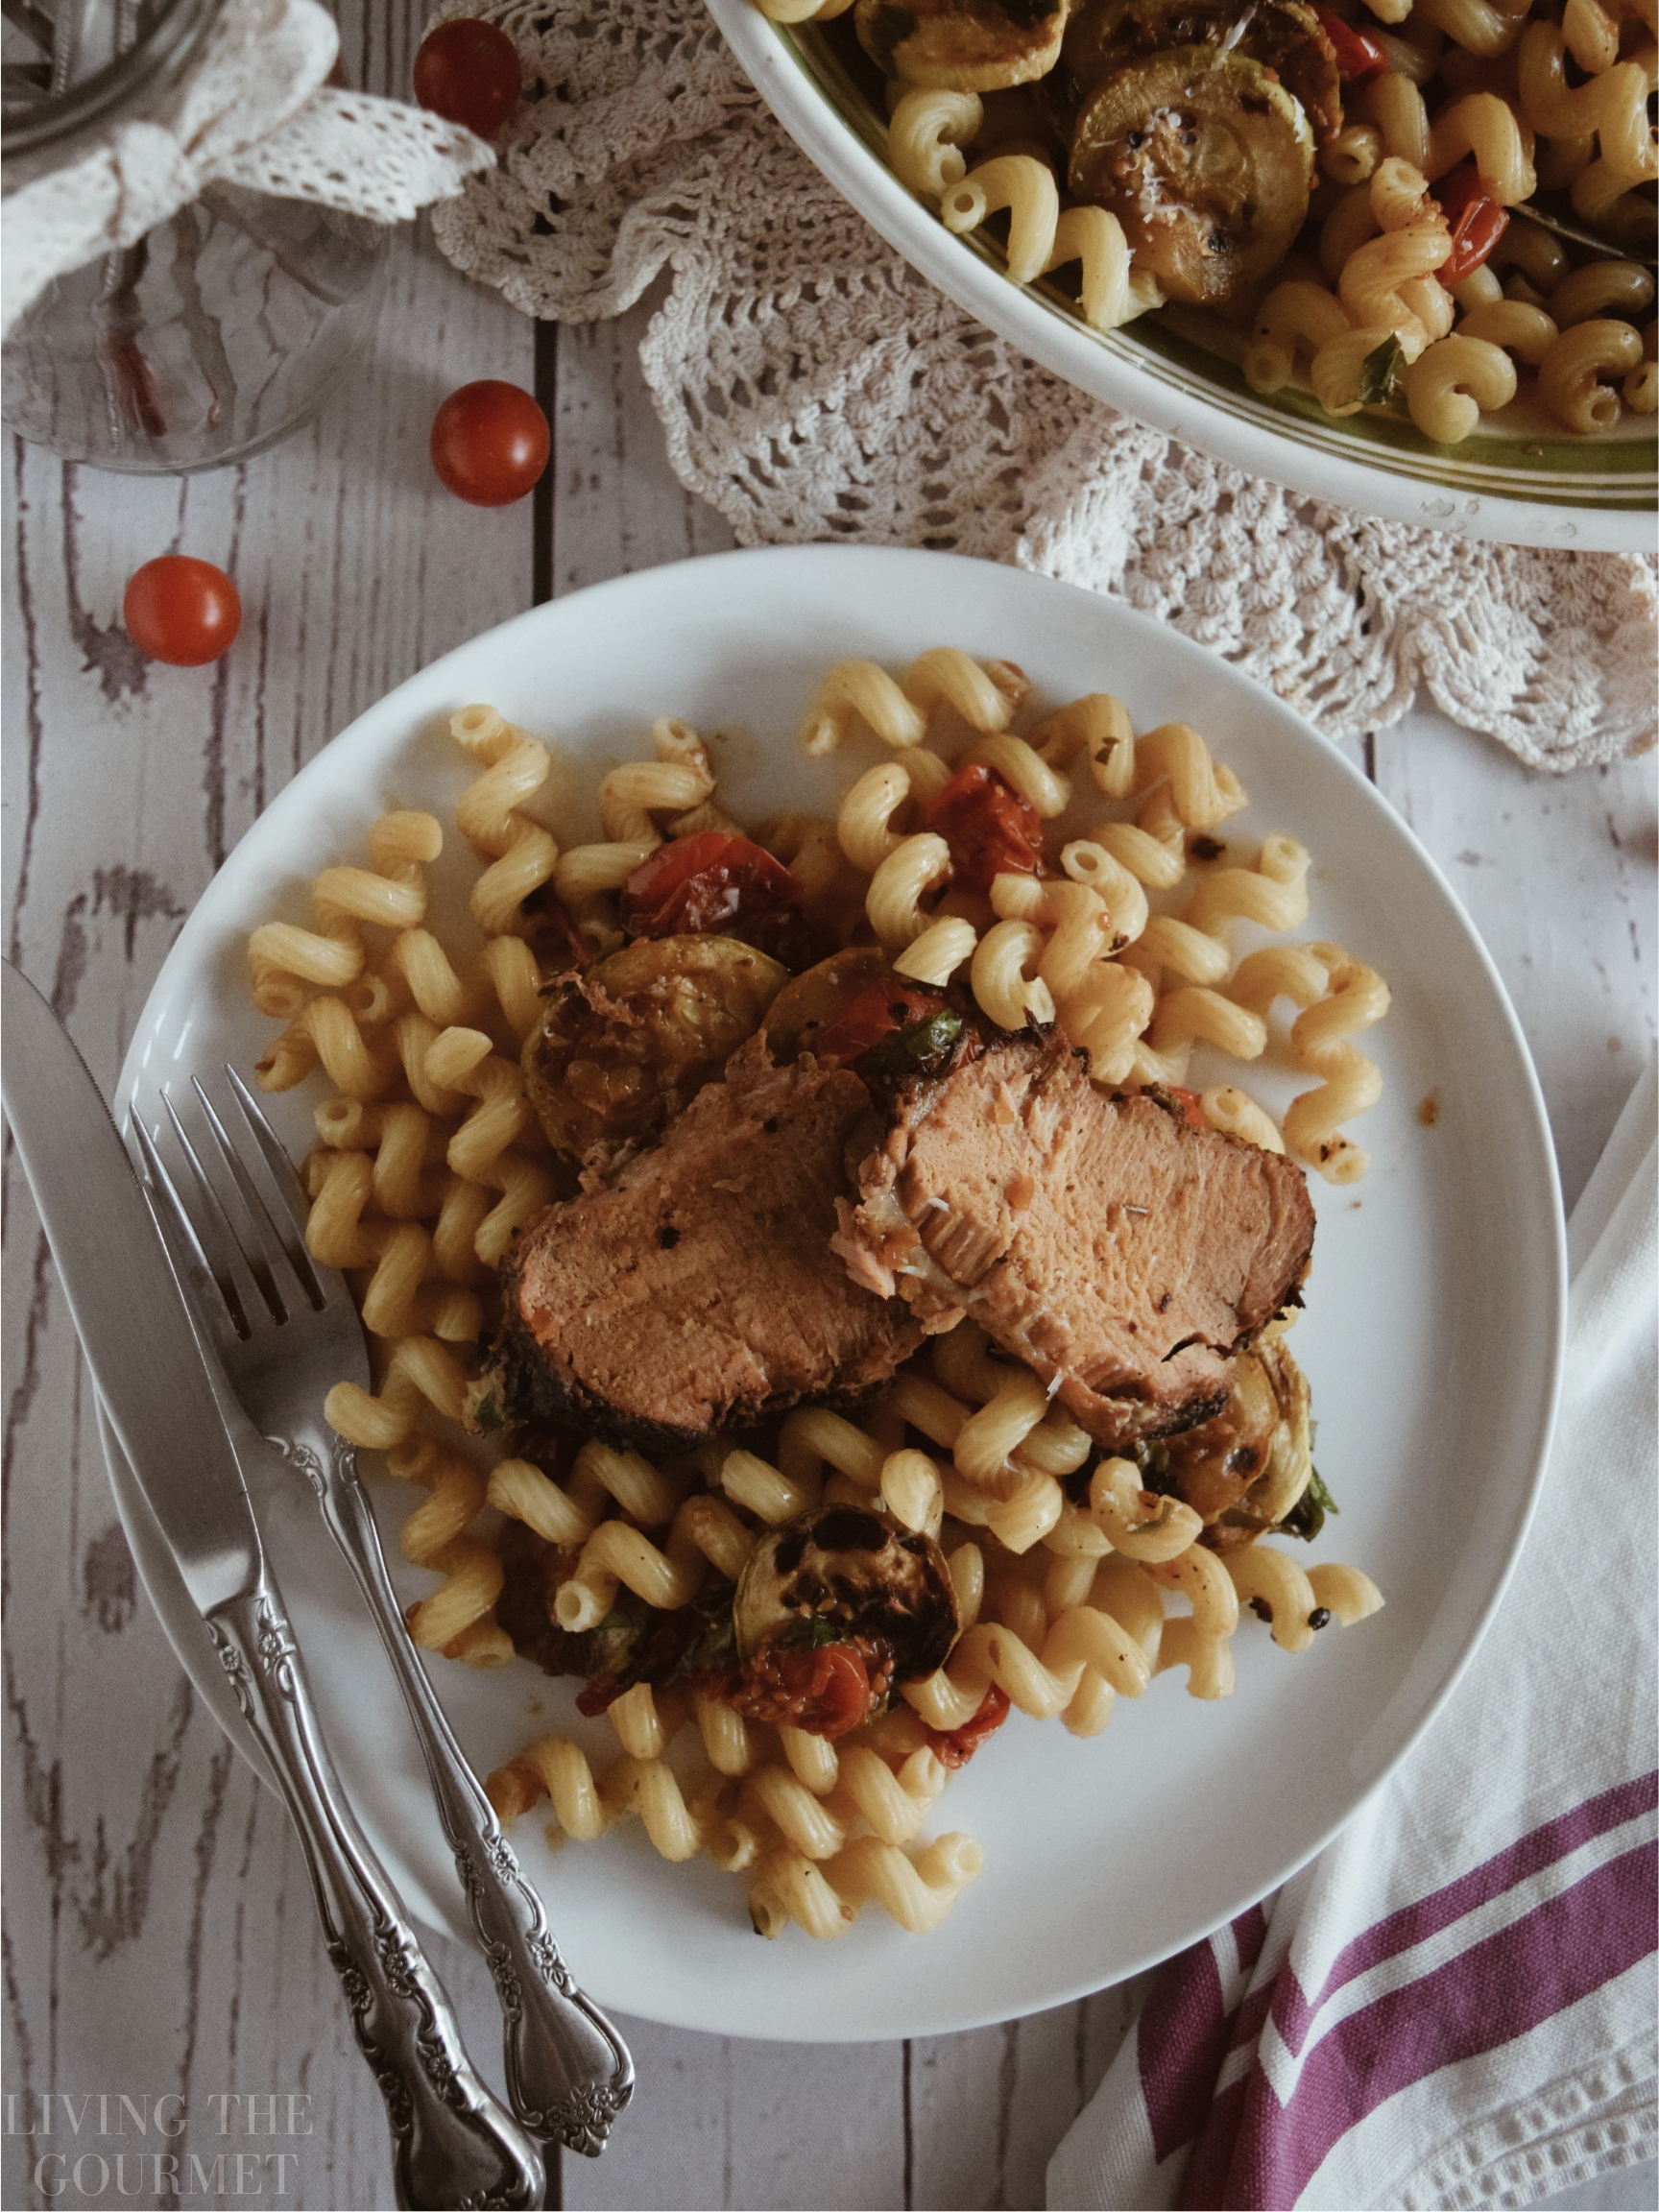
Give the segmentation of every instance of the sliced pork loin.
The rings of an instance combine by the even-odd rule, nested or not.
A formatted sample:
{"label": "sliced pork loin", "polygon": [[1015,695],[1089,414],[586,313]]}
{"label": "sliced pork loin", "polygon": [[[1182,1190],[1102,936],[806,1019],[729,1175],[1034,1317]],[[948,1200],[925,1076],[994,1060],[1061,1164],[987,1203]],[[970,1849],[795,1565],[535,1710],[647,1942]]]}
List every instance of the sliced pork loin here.
{"label": "sliced pork loin", "polygon": [[768,1064],[762,1040],[754,1040],[669,1124],[661,1141],[613,1171],[608,1183],[540,1216],[527,1227],[502,1270],[504,1320],[491,1366],[507,1420],[563,1420],[650,1452],[673,1453],[805,1400],[852,1405],[886,1382],[924,1337],[923,1324],[902,1300],[854,1283],[831,1248],[837,1194],[851,1190],[846,1163],[879,1138],[868,1090],[852,1071]]}
{"label": "sliced pork loin", "polygon": [[1232,1389],[1232,1355],[1296,1297],[1310,1258],[1314,1213],[1297,1165],[1182,1118],[1153,1096],[1105,1096],[1058,1032],[998,1044],[943,1082],[913,1081],[898,1093],[885,1142],[858,1166],[858,1201],[842,1200],[835,1247],[872,1297],[900,1293],[932,1333],[970,1312],[997,1343],[1033,1367],[1099,1443],[1118,1447],[1214,1418]]}

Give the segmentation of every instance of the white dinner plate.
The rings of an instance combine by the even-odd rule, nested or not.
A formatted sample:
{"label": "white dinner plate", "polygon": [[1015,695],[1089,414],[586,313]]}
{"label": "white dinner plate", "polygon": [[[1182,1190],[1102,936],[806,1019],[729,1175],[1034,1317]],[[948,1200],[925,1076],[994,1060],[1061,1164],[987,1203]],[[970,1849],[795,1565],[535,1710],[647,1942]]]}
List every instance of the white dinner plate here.
{"label": "white dinner plate", "polygon": [[[1252,805],[1222,835],[1293,831],[1315,854],[1308,936],[1341,940],[1387,975],[1394,1008],[1363,1041],[1387,1078],[1382,1103],[1358,1126],[1374,1165],[1353,1190],[1313,1183],[1319,1228],[1308,1306],[1293,1343],[1313,1385],[1318,1464],[1341,1509],[1310,1556],[1358,1563],[1387,1594],[1385,1611],[1290,1658],[1248,1617],[1237,1636],[1238,1693],[1220,1704],[1195,1701],[1173,1672],[1086,1743],[1017,1715],[949,1789],[925,1835],[964,1828],[983,1842],[987,1868],[936,1935],[917,1940],[871,1907],[839,1943],[756,1940],[738,1878],[658,1859],[637,1821],[554,1854],[533,1814],[514,1833],[574,1971],[602,2003],[668,2024],[788,2040],[851,2039],[943,2032],[1029,2011],[1110,1984],[1187,1945],[1272,1888],[1330,1839],[1419,1735],[1472,1650],[1515,1558],[1542,1465],[1555,1392],[1565,1298],[1559,1202],[1544,1109],[1521,1036],[1490,961],[1437,871],[1373,789],[1302,720],[1205,649],[1108,600],[1004,566],[911,551],[807,546],[709,557],[614,581],[533,611],[436,661],[361,717],[293,781],[250,831],[184,926],[138,1024],[116,1103],[229,1061],[250,1068],[273,1031],[247,999],[244,939],[263,917],[306,918],[308,879],[325,864],[360,859],[370,824],[387,806],[425,806],[447,824],[471,767],[445,732],[453,709],[486,699],[555,748],[549,817],[566,843],[597,833],[592,793],[607,768],[643,754],[650,719],[669,711],[718,736],[722,804],[751,820],[785,804],[819,810],[880,752],[873,736],[819,762],[799,754],[793,733],[817,678],[838,657],[868,656],[895,669],[936,643],[1018,660],[1052,701],[1105,688],[1123,698],[1138,727],[1190,720],[1242,778]],[[257,1501],[333,1748],[366,1825],[414,1910],[465,1936],[462,1903],[414,1743],[371,1628],[301,1483]],[[435,1678],[481,1773],[553,1726],[613,1754],[610,1724],[574,1715],[572,1689],[521,1663],[485,1675],[438,1660]],[[125,1469],[114,1470],[118,1500],[151,1595],[189,1673],[233,1738],[241,1734],[205,1638]],[[471,861],[455,834],[432,876],[435,926],[463,926]],[[308,1145],[311,1086],[274,1100],[275,1118],[297,1158]],[[1273,1047],[1244,1079],[1275,1108],[1302,1086]],[[384,1479],[374,1485],[389,1536],[418,1494]],[[402,1572],[406,1597],[431,1587],[430,1575]]]}

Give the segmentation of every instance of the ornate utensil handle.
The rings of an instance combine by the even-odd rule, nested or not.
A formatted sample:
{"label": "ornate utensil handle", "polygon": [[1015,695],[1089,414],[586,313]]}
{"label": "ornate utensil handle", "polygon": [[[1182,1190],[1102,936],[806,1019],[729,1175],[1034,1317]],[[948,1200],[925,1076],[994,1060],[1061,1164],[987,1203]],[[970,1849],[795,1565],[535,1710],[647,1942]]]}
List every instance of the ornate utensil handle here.
{"label": "ornate utensil handle", "polygon": [[546,2178],[540,2152],[478,2079],[466,2054],[446,1993],[424,1957],[401,1906],[347,1803],[316,1722],[296,1647],[274,1577],[263,1568],[253,1588],[207,1613],[206,1625],[244,1716],[273,1768],[304,1846],[330,1958],[343,1984],[356,2038],[382,2092],[392,2131],[397,2204],[452,2212],[458,2207],[540,2207]]}
{"label": "ornate utensil handle", "polygon": [[328,1528],[349,1562],[370,1605],[421,1742],[441,1816],[467,1895],[474,1931],[493,1973],[503,2011],[506,2080],[515,2113],[532,2134],[593,2157],[603,2152],[612,2124],[634,2092],[632,2056],[614,2028],[574,1983],[548,1930],[540,1898],[523,1874],[483,1791],[466,1760],[401,1620],[373,1514],[349,1448],[329,1438],[321,1453],[294,1441],[279,1442],[279,1449],[300,1465],[317,1492]]}

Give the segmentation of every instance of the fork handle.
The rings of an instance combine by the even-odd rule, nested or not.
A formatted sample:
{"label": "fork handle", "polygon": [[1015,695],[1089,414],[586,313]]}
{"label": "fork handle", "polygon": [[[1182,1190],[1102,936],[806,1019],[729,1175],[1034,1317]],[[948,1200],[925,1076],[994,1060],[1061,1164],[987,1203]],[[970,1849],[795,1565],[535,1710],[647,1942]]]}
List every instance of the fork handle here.
{"label": "fork handle", "polygon": [[[505,2071],[510,2100],[520,2122],[534,2135],[593,2157],[603,2151],[613,2123],[632,2096],[635,2078],[631,2056],[616,2030],[572,1980],[548,1929],[541,1901],[519,1867],[492,1806],[466,1760],[401,1619],[369,1501],[349,1448],[331,1441],[323,1457],[324,1479],[307,1467],[327,1524],[369,1602],[421,1745],[443,1824],[464,1887],[474,1931],[494,1977],[504,2016]],[[290,1456],[310,1455],[304,1447],[287,1444]]]}
{"label": "fork handle", "polygon": [[205,1614],[207,1629],[245,1719],[272,1767],[304,1848],[330,1960],[342,1982],[356,2039],[381,2089],[391,2126],[396,2203],[447,2212],[459,2207],[540,2207],[546,2179],[540,2151],[478,2079],[465,2051],[449,2001],[345,1798],[316,1721],[305,1678],[275,1578],[263,1567],[253,1587]]}

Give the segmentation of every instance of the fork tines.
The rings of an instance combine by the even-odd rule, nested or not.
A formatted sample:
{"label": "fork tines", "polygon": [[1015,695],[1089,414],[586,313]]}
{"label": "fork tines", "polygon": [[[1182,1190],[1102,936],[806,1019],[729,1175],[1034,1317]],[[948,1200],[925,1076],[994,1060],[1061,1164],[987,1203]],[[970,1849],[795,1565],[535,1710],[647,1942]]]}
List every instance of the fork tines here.
{"label": "fork tines", "polygon": [[[166,1118],[152,1131],[135,1111],[132,1124],[176,1261],[212,1279],[238,1336],[247,1339],[265,1316],[278,1324],[306,1308],[318,1310],[328,1302],[304,1247],[304,1215],[293,1168],[256,1101],[233,1067],[224,1071],[258,1158],[252,1162],[235,1142],[200,1077],[192,1077],[194,1138],[170,1093],[162,1092],[159,1102]],[[188,1194],[162,1156],[162,1142],[168,1136],[186,1171]]]}

